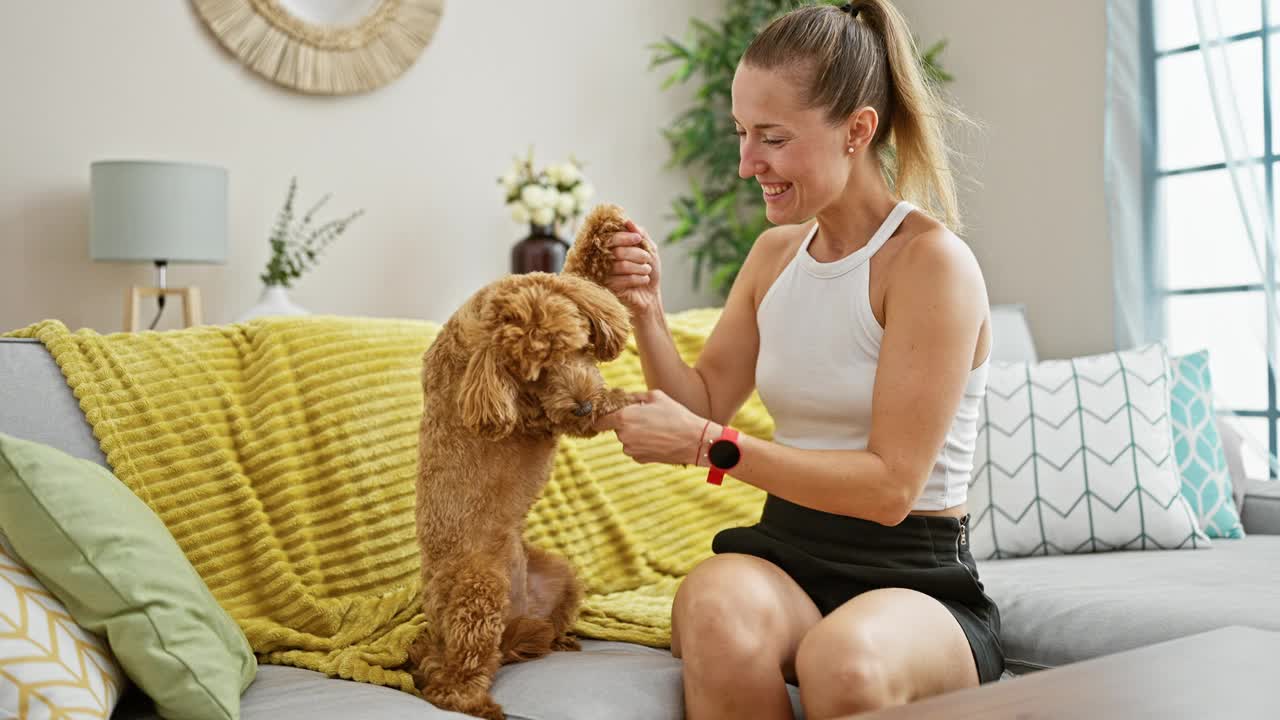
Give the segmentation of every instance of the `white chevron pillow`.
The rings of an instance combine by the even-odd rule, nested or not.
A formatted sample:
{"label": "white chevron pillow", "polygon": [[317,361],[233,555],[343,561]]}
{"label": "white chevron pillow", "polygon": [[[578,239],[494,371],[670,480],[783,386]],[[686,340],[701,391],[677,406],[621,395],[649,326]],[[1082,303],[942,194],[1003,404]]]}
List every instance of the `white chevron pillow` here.
{"label": "white chevron pillow", "polygon": [[16,556],[4,537],[0,535],[0,718],[109,718],[125,686],[126,677],[104,640],[86,631],[73,620],[64,605],[52,595]]}
{"label": "white chevron pillow", "polygon": [[992,363],[978,431],[973,474],[968,493],[971,522],[971,552],[978,559],[1112,551],[1209,547],[1209,541],[1181,492],[1181,482],[1172,443],[1168,354],[1163,344],[1154,344],[1133,350],[1037,363]]}

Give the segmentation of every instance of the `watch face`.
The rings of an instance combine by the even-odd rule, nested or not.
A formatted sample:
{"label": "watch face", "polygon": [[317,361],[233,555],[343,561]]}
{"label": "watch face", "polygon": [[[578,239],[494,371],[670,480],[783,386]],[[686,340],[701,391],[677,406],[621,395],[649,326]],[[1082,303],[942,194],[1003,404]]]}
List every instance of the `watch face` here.
{"label": "watch face", "polygon": [[709,449],[708,456],[711,464],[718,468],[726,470],[735,466],[740,458],[740,450],[736,444],[728,440],[718,440],[713,442]]}

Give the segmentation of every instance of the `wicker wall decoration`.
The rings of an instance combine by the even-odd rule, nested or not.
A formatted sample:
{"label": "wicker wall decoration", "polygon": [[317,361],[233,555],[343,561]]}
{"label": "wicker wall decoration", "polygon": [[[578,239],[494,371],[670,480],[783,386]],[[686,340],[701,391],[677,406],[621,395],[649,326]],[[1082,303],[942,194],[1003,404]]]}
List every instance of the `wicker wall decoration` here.
{"label": "wicker wall decoration", "polygon": [[432,39],[440,19],[445,0],[191,0],[197,12],[214,36],[247,67],[276,83],[305,93],[331,95],[369,92],[396,79],[413,64]]}

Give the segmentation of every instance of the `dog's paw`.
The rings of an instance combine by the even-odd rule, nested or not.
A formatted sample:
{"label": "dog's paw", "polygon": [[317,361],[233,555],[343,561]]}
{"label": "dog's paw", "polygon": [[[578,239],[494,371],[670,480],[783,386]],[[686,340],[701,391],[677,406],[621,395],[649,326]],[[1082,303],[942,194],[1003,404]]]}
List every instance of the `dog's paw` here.
{"label": "dog's paw", "polygon": [[466,714],[472,715],[489,720],[506,720],[507,716],[500,705],[492,701],[488,702],[475,708],[466,710]]}
{"label": "dog's paw", "polygon": [[639,401],[636,394],[628,392],[619,388],[611,388],[604,393],[599,406],[595,414],[597,418],[604,416],[621,409],[629,405],[635,404]]}
{"label": "dog's paw", "polygon": [[551,645],[552,651],[581,651],[582,648],[579,642],[574,636],[568,634],[564,634],[554,639]]}
{"label": "dog's paw", "polygon": [[493,700],[487,690],[477,688],[474,683],[465,682],[458,684],[446,682],[442,684],[438,676],[434,682],[428,682],[421,690],[423,698],[436,707],[440,709],[493,720],[505,720],[505,714],[501,706]]}
{"label": "dog's paw", "polygon": [[474,701],[466,703],[452,709],[467,715],[483,718],[486,720],[506,720],[506,715],[501,705],[495,702],[492,698],[485,696]]}
{"label": "dog's paw", "polygon": [[461,700],[450,697],[433,697],[429,690],[423,693],[425,699],[437,708],[489,720],[506,720],[506,715],[501,706],[488,696]]}

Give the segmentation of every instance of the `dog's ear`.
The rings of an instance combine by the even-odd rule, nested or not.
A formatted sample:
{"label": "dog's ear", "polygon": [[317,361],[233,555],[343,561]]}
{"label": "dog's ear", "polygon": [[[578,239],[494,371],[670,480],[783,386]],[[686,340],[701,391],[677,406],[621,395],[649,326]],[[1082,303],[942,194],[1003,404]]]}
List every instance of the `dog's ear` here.
{"label": "dog's ear", "polygon": [[591,340],[596,358],[601,361],[609,361],[619,356],[623,350],[631,330],[629,313],[612,292],[590,281],[571,275],[561,275],[556,278],[564,294],[577,305],[590,325]]}
{"label": "dog's ear", "polygon": [[514,430],[518,419],[518,411],[516,405],[516,387],[506,370],[502,368],[497,358],[499,351],[491,344],[485,344],[472,355],[463,373],[460,391],[460,404],[464,426],[490,439],[499,439],[508,435]]}

